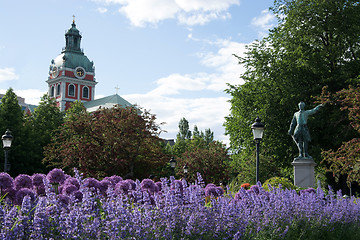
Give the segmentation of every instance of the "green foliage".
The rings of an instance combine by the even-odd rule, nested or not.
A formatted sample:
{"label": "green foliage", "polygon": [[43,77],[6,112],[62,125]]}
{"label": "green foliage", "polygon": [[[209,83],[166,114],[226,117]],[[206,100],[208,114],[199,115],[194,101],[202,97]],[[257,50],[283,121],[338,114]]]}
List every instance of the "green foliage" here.
{"label": "green foliage", "polygon": [[139,115],[138,109],[131,107],[124,108],[117,106],[110,109],[102,109],[90,114],[82,111],[67,117],[64,124],[60,127],[58,133],[52,138],[52,142],[46,148],[45,157],[44,162],[53,167],[60,167],[68,171],[75,167],[86,174],[87,176],[100,177],[115,175],[119,175],[125,178],[129,177],[146,178],[151,174],[156,175],[156,170],[167,163],[170,157],[164,154],[158,134],[160,130],[160,126],[155,123],[155,116],[146,111]]}
{"label": "green foliage", "polygon": [[289,181],[289,179],[281,177],[272,177],[264,182],[263,185],[262,185],[265,190],[269,191],[269,185],[274,188],[278,188],[279,186],[279,184],[281,184],[281,188],[284,189],[296,189],[297,187]]}
{"label": "green foliage", "polygon": [[197,178],[197,172],[199,172],[204,179],[205,183],[226,184],[229,180],[229,166],[230,158],[227,152],[227,149],[225,145],[218,141],[214,141],[209,144],[206,148],[204,148],[196,144],[197,143],[193,141],[188,143],[187,150],[183,153],[181,157],[176,159],[177,160],[176,175],[179,177],[184,177],[183,168],[184,165],[187,164],[189,170],[188,171],[187,180],[194,182]]}
{"label": "green foliage", "polygon": [[189,131],[189,122],[184,118],[182,118],[179,123],[179,133],[178,131],[177,139],[181,139],[183,140],[187,139],[191,139],[191,135],[192,136],[190,129]]}
{"label": "green foliage", "polygon": [[44,94],[41,98],[41,100],[38,107],[35,109],[33,114],[27,118],[26,124],[31,130],[31,138],[35,140],[31,142],[33,145],[31,153],[34,158],[38,159],[37,164],[38,162],[39,168],[44,169],[41,172],[45,171],[45,167],[43,166],[41,161],[43,158],[43,149],[46,145],[50,143],[53,134],[64,121],[64,114],[59,109],[56,104],[56,99],[52,98],[47,94]]}
{"label": "green foliage", "polygon": [[[0,111],[0,131],[1,135],[5,133],[6,129],[10,130],[13,137],[13,140],[11,148],[9,152],[8,161],[10,165],[10,169],[9,173],[12,175],[17,175],[21,173],[31,173],[37,169],[35,159],[30,156],[29,153],[32,149],[32,140],[30,137],[30,129],[24,125],[25,120],[24,113],[18,103],[17,97],[12,88],[9,88],[4,96],[1,100]],[[0,154],[1,162],[4,162],[4,155]],[[1,169],[3,169],[3,165],[1,165]]]}
{"label": "green foliage", "polygon": [[176,177],[184,177],[183,168],[187,163],[188,169],[187,180],[194,182],[197,178],[197,171],[201,174],[206,183],[228,183],[230,176],[230,172],[229,167],[230,159],[226,145],[225,145],[218,141],[214,141],[213,133],[210,129],[206,129],[205,132],[199,130],[195,124],[191,139],[191,134],[188,121],[184,118],[182,118],[179,123],[179,130],[177,140],[174,146],[171,147],[171,155],[175,157],[177,163],[175,171],[176,173]]}
{"label": "green foliage", "polygon": [[[360,183],[360,164],[359,160],[360,156],[360,138],[357,137],[343,143],[337,150],[332,150],[322,151],[323,161],[328,164],[327,170],[333,174],[338,182],[341,176],[346,176],[349,187],[352,182]],[[351,126],[356,131],[360,134],[360,84],[356,87],[350,87],[330,95],[325,87],[321,98],[322,102],[335,106],[340,106],[340,110],[346,112]]]}
{"label": "green foliage", "polygon": [[[246,71],[241,77],[246,83],[239,85],[230,85],[226,92],[231,95],[231,113],[226,118],[225,126],[226,132],[230,137],[231,150],[235,159],[251,159],[252,154],[249,150],[253,145],[250,127],[257,116],[261,117],[266,127],[263,140],[261,144],[263,156],[267,156],[274,162],[278,172],[289,172],[292,167],[289,163],[297,153],[296,146],[287,134],[292,115],[297,109],[298,102],[303,101],[307,104],[307,109],[315,106],[313,96],[320,95],[323,86],[328,85],[331,92],[337,91],[345,87],[349,81],[360,75],[360,62],[357,57],[360,52],[360,46],[358,36],[360,29],[360,19],[356,16],[360,15],[360,6],[357,1],[287,0],[275,1],[272,11],[278,17],[279,25],[271,30],[269,36],[248,46],[245,57],[238,57],[240,63],[245,67]],[[343,141],[354,137],[354,132],[348,131],[349,121],[343,118],[338,108],[327,106],[313,119],[309,119],[308,123],[312,139],[309,151],[316,162],[320,164],[321,154],[321,149],[332,149],[340,146]]]}

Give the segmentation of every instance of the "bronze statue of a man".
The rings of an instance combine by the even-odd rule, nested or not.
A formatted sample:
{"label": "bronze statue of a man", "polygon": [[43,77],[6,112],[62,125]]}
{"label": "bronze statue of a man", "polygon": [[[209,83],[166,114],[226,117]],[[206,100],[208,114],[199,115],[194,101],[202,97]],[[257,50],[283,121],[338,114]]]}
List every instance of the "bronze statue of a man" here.
{"label": "bronze statue of a man", "polygon": [[299,106],[299,111],[295,113],[294,114],[288,133],[292,136],[299,150],[299,157],[297,158],[311,158],[311,157],[308,153],[308,144],[311,140],[310,134],[307,125],[308,116],[314,114],[319,111],[319,110],[323,105],[321,104],[314,108],[310,110],[304,110],[305,106],[305,102],[301,102],[297,105]]}

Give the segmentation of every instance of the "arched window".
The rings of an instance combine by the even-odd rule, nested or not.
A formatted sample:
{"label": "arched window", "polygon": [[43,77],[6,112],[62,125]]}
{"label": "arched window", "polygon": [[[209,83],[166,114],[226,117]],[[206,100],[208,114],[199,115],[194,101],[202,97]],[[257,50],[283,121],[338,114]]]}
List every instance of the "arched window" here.
{"label": "arched window", "polygon": [[54,97],[54,93],[55,89],[53,85],[51,88],[50,95],[50,97]]}
{"label": "arched window", "polygon": [[83,88],[82,94],[83,98],[89,98],[89,88],[85,86]]}
{"label": "arched window", "polygon": [[58,83],[57,88],[56,94],[58,97],[61,93],[61,85],[59,84]]}
{"label": "arched window", "polygon": [[71,96],[75,96],[75,86],[72,84],[70,84],[68,90],[68,95]]}

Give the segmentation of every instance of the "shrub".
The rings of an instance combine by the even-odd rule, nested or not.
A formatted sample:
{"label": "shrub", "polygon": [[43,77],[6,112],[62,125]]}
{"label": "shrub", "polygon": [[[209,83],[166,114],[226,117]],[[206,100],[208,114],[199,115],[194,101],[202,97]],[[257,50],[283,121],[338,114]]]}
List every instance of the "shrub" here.
{"label": "shrub", "polygon": [[282,189],[297,189],[297,187],[293,184],[286,178],[280,177],[273,177],[267,180],[263,183],[263,188],[267,191],[269,191],[269,185],[274,188],[278,188],[280,184]]}

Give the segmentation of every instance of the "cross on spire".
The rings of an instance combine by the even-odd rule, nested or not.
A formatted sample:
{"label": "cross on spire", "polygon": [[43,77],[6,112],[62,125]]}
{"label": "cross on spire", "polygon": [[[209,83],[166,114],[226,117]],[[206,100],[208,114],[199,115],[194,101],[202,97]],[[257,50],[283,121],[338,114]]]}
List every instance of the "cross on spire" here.
{"label": "cross on spire", "polygon": [[120,89],[118,86],[118,84],[115,88],[116,90],[116,94],[118,94],[118,90]]}
{"label": "cross on spire", "polygon": [[71,16],[73,17],[73,23],[75,23],[75,15]]}

